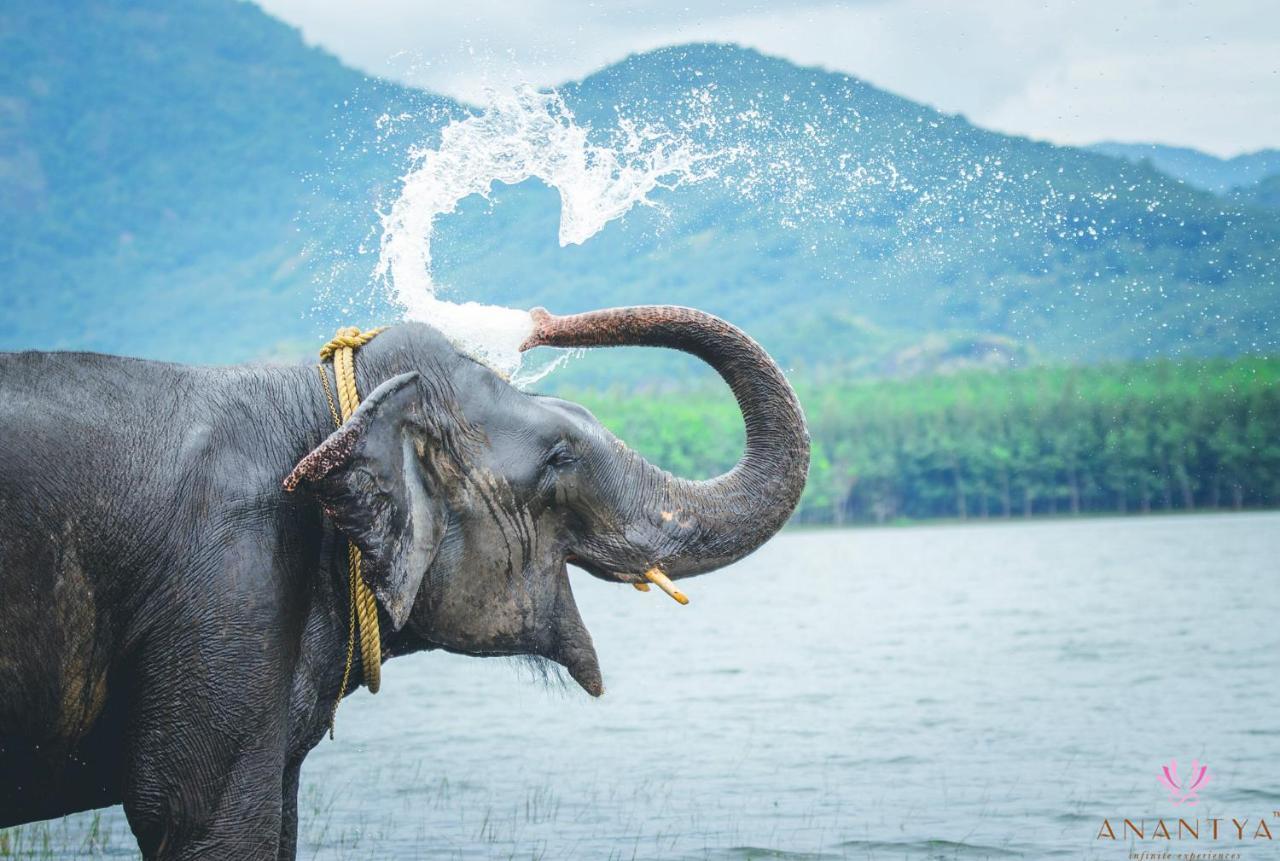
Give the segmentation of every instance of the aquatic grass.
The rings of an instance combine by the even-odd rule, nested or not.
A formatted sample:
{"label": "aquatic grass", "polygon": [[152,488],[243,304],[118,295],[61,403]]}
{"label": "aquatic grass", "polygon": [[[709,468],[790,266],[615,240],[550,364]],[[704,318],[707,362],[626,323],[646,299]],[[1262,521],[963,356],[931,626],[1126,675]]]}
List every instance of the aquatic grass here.
{"label": "aquatic grass", "polygon": [[[627,861],[671,857],[712,861],[823,861],[827,859],[896,858],[958,859],[1023,857],[1013,846],[979,846],[967,840],[923,839],[894,842],[870,837],[828,843],[830,815],[814,809],[803,812],[794,828],[777,823],[768,833],[747,838],[738,819],[723,820],[719,814],[689,811],[667,820],[646,834],[640,819],[613,824],[617,844],[605,857],[610,861]],[[418,846],[386,849],[387,830],[375,823],[368,827],[344,827],[339,824],[339,802],[350,787],[323,788],[311,784],[303,788],[299,801],[302,828],[298,857],[344,861],[374,857],[405,859],[492,859],[496,861],[546,861],[551,858],[591,857],[561,846],[554,856],[546,840],[528,835],[525,825],[555,826],[567,812],[550,780],[528,789],[522,801],[504,806],[488,803],[480,813],[473,841],[465,846],[441,846],[448,837],[419,830]],[[0,830],[0,858],[49,859],[108,857],[138,857],[131,834],[112,816],[94,812]],[[450,798],[450,782],[444,778],[429,785],[427,796],[440,801]],[[681,841],[697,833],[705,840],[700,850],[681,849]],[[602,795],[632,796],[615,785],[600,789]],[[459,819],[466,818],[471,809],[465,800],[456,810]]]}
{"label": "aquatic grass", "polygon": [[122,828],[119,822],[104,818],[102,809],[88,813],[14,826],[0,831],[0,858],[29,859],[50,859],[110,857],[139,857],[133,836],[126,827]]}

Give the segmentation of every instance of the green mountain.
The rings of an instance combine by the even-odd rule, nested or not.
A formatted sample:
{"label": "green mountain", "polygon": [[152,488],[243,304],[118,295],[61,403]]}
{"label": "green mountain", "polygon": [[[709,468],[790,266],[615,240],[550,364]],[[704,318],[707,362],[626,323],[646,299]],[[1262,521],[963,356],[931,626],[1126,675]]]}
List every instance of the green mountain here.
{"label": "green mountain", "polygon": [[[608,140],[620,118],[683,128],[696,142],[733,152],[712,180],[655,193],[657,208],[639,207],[581,246],[557,246],[558,196],[537,183],[501,188],[441,221],[434,251],[438,278],[460,297],[567,311],[631,302],[675,302],[706,307],[743,324],[792,368],[893,373],[972,365],[999,366],[1043,358],[1071,361],[1275,351],[1280,292],[1275,281],[1280,215],[1191,188],[1145,164],[989,132],[858,81],[729,46],[691,45],[637,55],[563,89],[564,98],[597,140]],[[226,361],[309,350],[339,321],[370,322],[394,312],[370,282],[377,244],[377,208],[392,198],[412,144],[433,144],[443,124],[468,112],[463,105],[355,73],[252,5],[231,0],[101,0],[48,4],[19,0],[0,8],[0,244],[0,300],[8,310],[0,348],[87,348],[190,361]],[[621,363],[595,362],[568,375],[579,382],[608,380]]]}
{"label": "green mountain", "polygon": [[1231,194],[1232,199],[1240,205],[1276,211],[1280,211],[1280,173],[1258,181],[1253,184],[1236,189]]}
{"label": "green mountain", "polygon": [[[541,189],[510,189],[491,208],[463,214],[451,225],[481,252],[459,255],[446,276],[463,294],[541,302],[552,282],[574,308],[598,303],[600,295],[631,301],[693,301],[744,322],[793,366],[844,363],[889,372],[932,352],[950,363],[1019,361],[1023,349],[1049,359],[1075,361],[1179,354],[1225,354],[1273,349],[1280,296],[1275,280],[1278,221],[1273,214],[1250,211],[1170,179],[1150,166],[990,132],[846,77],[727,46],[695,45],[638,55],[563,89],[580,118],[606,127],[620,109],[637,120],[695,127],[708,111],[721,121],[707,143],[745,144],[754,155],[726,168],[719,182],[678,189],[663,198],[671,214],[645,210],[579,248],[560,250],[538,240],[553,233],[538,204]],[[540,248],[531,271],[525,257],[503,259],[502,247]],[[725,188],[741,188],[763,172],[763,189],[746,200]],[[483,224],[498,225],[485,240]]]}
{"label": "green mountain", "polygon": [[1221,158],[1195,149],[1147,143],[1130,144],[1113,142],[1103,142],[1088,147],[1093,151],[1135,162],[1148,161],[1158,170],[1199,189],[1223,193],[1239,187],[1250,186],[1268,177],[1280,175],[1280,149],[1270,148],[1229,158]]}
{"label": "green mountain", "polygon": [[[325,176],[353,128],[371,125],[377,110],[412,110],[428,118],[455,107],[448,101],[365,78],[320,50],[305,46],[296,31],[248,3],[212,0],[176,3],[71,1],[58,3],[20,2],[0,6],[0,200],[0,297],[6,310],[2,347],[87,348],[190,360],[240,359],[272,349],[283,337],[313,338],[315,328],[300,319],[315,301],[306,259],[310,208],[324,214],[339,205],[373,208],[381,165],[371,156],[338,198],[316,195],[306,176]],[[388,163],[380,181],[394,179],[394,167]]]}

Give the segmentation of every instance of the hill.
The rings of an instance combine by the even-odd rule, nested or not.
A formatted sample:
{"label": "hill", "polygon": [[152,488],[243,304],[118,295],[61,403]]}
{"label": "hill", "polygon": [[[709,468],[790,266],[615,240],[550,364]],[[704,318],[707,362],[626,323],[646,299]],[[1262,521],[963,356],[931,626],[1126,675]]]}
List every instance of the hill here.
{"label": "hill", "polygon": [[[980,363],[1003,356],[1079,361],[1186,353],[1225,354],[1271,349],[1280,294],[1275,283],[1277,220],[1176,182],[1146,165],[986,131],[843,75],[812,69],[730,46],[697,45],[663,49],[628,59],[562,90],[581,119],[608,128],[619,111],[636,121],[694,126],[708,114],[718,119],[707,145],[745,145],[754,155],[727,167],[717,182],[680,188],[664,197],[669,215],[647,209],[578,249],[544,248],[533,269],[579,308],[607,295],[627,301],[691,301],[744,321],[794,367],[852,362],[867,370],[894,371],[907,358],[931,352]],[[511,288],[528,280],[524,257],[502,261],[501,248],[535,247],[553,228],[536,215],[539,190],[520,188],[501,193],[496,206],[456,220],[457,234],[483,238],[482,222],[497,226],[445,275],[465,295],[541,301],[543,290]],[[645,247],[658,234],[661,247]]]}
{"label": "hill", "polygon": [[[2,347],[88,348],[194,361],[239,359],[272,349],[281,336],[311,338],[300,317],[312,306],[314,289],[306,264],[308,209],[323,213],[337,205],[373,208],[379,164],[371,157],[349,178],[343,198],[318,199],[305,177],[325,175],[349,128],[372,122],[377,110],[411,110],[426,116],[455,107],[451,102],[368,79],[301,41],[297,32],[249,3],[214,0],[118,2],[71,0],[65,3],[17,2],[0,6],[0,213],[0,289],[7,312]],[[210,351],[222,331],[232,341],[226,350]]]}
{"label": "hill", "polygon": [[1148,161],[1158,170],[1199,189],[1222,193],[1238,187],[1249,186],[1271,176],[1280,175],[1280,149],[1266,149],[1229,158],[1222,158],[1190,148],[1145,143],[1131,144],[1111,142],[1104,142],[1088,147],[1093,151],[1135,162]]}
{"label": "hill", "polygon": [[1280,173],[1263,179],[1251,185],[1239,188],[1230,193],[1232,198],[1239,205],[1276,211],[1280,211]]}
{"label": "hill", "polygon": [[[790,367],[811,372],[903,373],[942,367],[1018,364],[1037,357],[1075,362],[1181,354],[1226,355],[1274,350],[1280,295],[1275,278],[1280,216],[1187,187],[1145,164],[989,132],[840,74],[806,68],[733,46],[693,45],[640,54],[562,89],[566,100],[597,140],[607,140],[621,118],[677,127],[703,146],[734,152],[710,181],[655,193],[660,208],[640,207],[581,246],[558,247],[556,194],[537,184],[503,187],[441,222],[435,253],[439,278],[461,297],[568,311],[619,303],[667,301],[706,307],[745,325]],[[0,215],[10,229],[0,236],[0,297],[9,310],[0,348],[88,348],[189,361],[221,361],[306,352],[339,320],[370,321],[393,312],[369,283],[379,204],[385,204],[407,164],[409,145],[434,142],[443,124],[469,110],[447,99],[362,77],[254,6],[229,0],[195,0],[182,4],[86,0],[51,7],[26,0],[0,8]],[[580,382],[618,371],[617,361],[574,370]]]}

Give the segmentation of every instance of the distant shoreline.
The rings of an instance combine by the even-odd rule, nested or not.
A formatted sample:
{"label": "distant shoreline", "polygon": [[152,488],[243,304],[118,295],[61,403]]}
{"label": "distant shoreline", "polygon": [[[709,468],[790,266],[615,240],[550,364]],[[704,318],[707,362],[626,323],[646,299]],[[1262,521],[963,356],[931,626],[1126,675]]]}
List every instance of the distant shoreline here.
{"label": "distant shoreline", "polygon": [[[812,466],[795,516],[807,523],[831,525],[1190,511],[1248,510],[1280,507],[1280,373],[1280,356],[1227,359],[1182,359],[1075,367],[1040,366],[998,373],[978,369],[941,376],[796,384],[812,440]],[[650,460],[676,474],[692,477],[716,475],[731,467],[741,453],[741,418],[730,398],[583,392],[579,398],[603,423]]]}
{"label": "distant shoreline", "polygon": [[1027,517],[1023,515],[958,518],[954,517],[922,518],[918,519],[900,518],[882,523],[867,521],[856,521],[839,524],[827,523],[788,523],[782,531],[786,533],[879,530],[942,526],[964,527],[1002,525],[1030,525],[1042,523],[1063,523],[1110,520],[1132,521],[1204,516],[1244,516],[1280,514],[1279,507],[1252,507],[1238,510],[1226,508],[1185,510],[1181,509],[1123,513],[1111,511],[1050,514],[1037,514]]}

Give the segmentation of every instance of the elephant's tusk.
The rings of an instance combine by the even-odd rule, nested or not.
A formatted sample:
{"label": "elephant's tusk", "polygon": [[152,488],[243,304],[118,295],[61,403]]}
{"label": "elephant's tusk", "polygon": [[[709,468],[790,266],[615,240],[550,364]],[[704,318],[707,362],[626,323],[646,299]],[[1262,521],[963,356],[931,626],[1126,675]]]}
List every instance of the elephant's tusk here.
{"label": "elephant's tusk", "polygon": [[672,581],[657,567],[653,567],[644,573],[645,578],[656,585],[681,605],[687,605],[689,601],[688,597],[676,588]]}
{"label": "elephant's tusk", "polygon": [[632,584],[634,588],[638,591],[643,592],[650,592],[650,587],[648,583],[640,582],[633,582]]}

